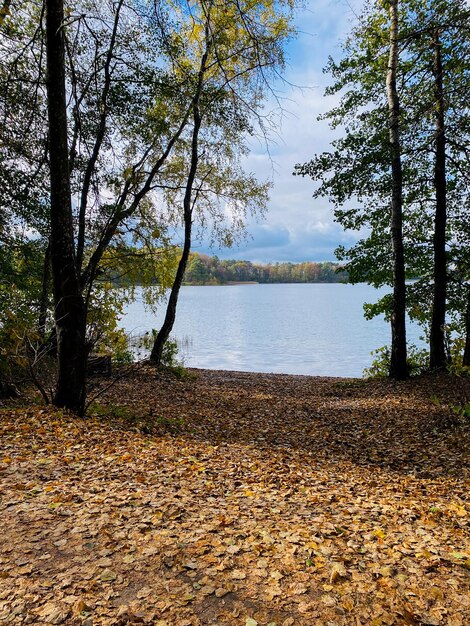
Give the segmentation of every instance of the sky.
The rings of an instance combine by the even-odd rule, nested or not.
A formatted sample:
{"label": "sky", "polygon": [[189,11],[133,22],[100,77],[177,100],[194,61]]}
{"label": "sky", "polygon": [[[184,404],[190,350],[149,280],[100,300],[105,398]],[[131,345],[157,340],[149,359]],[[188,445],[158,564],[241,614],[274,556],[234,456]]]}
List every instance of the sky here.
{"label": "sky", "polygon": [[337,60],[341,55],[341,45],[354,24],[355,16],[361,5],[360,0],[306,0],[305,8],[297,11],[296,24],[299,31],[297,38],[289,44],[287,51],[287,65],[283,76],[287,82],[276,86],[283,103],[283,118],[276,140],[270,147],[270,155],[261,143],[253,142],[251,154],[246,161],[246,169],[256,174],[260,180],[270,179],[273,183],[265,219],[257,222],[250,219],[248,226],[249,237],[239,246],[226,249],[211,248],[203,242],[195,243],[193,250],[207,254],[216,254],[221,258],[241,259],[262,263],[290,261],[335,261],[334,250],[339,244],[350,245],[357,240],[357,233],[346,233],[333,219],[333,208],[327,199],[312,199],[315,183],[310,179],[292,175],[295,164],[307,162],[317,153],[327,150],[334,135],[325,121],[317,121],[317,116],[328,111],[335,104],[335,97],[324,97],[324,91],[332,78],[322,72],[330,55]]}

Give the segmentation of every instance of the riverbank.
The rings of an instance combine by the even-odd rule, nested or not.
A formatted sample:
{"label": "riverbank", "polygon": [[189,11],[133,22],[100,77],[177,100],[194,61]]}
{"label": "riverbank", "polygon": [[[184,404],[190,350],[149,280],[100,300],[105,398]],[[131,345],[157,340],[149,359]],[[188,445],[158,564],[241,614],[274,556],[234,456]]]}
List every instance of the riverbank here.
{"label": "riverbank", "polygon": [[[1,454],[0,618],[5,623],[113,625],[145,623],[172,626],[217,624],[276,626],[417,624],[465,626],[470,622],[470,424],[455,412],[456,405],[470,397],[470,382],[445,376],[424,378],[406,383],[194,370],[183,381],[146,367],[123,379],[99,398],[88,419],[78,420],[49,409],[13,405],[0,409]],[[107,380],[94,379],[92,393],[107,385]]]}

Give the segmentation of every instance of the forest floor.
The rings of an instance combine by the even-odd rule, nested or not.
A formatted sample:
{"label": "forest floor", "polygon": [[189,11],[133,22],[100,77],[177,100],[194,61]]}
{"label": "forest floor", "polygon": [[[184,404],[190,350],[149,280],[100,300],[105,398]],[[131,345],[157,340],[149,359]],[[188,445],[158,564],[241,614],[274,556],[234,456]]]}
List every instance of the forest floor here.
{"label": "forest floor", "polygon": [[[0,624],[126,625],[143,623],[160,626],[221,625],[246,626],[293,626],[470,625],[470,422],[454,408],[470,398],[470,381],[446,376],[423,377],[406,383],[194,370],[183,381],[146,367],[119,381],[92,406],[90,418],[78,419],[45,407],[12,403],[0,407]],[[94,378],[94,391],[108,381]]]}

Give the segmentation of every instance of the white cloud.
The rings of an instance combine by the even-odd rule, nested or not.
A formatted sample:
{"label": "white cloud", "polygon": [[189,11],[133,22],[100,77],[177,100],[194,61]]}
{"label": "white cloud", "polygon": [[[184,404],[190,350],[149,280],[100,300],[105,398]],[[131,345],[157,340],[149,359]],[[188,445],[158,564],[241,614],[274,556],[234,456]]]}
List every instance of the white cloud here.
{"label": "white cloud", "polygon": [[340,43],[346,36],[351,27],[356,3],[350,4],[343,0],[319,0],[310,2],[296,19],[300,32],[297,41],[291,45],[289,52],[290,57],[285,76],[286,82],[277,84],[276,88],[284,109],[277,132],[278,136],[270,147],[269,154],[260,142],[253,140],[251,154],[246,160],[246,168],[254,173],[261,179],[269,179],[274,182],[264,229],[254,222],[249,229],[253,237],[238,249],[217,252],[224,257],[233,257],[266,262],[282,260],[334,260],[334,250],[339,243],[355,241],[355,235],[345,233],[333,220],[333,209],[326,199],[312,199],[315,185],[312,180],[292,175],[295,164],[306,162],[317,153],[327,150],[334,135],[325,121],[318,121],[316,117],[333,107],[338,98],[324,96],[324,91],[330,80],[322,71],[330,55],[338,58],[340,54]]}

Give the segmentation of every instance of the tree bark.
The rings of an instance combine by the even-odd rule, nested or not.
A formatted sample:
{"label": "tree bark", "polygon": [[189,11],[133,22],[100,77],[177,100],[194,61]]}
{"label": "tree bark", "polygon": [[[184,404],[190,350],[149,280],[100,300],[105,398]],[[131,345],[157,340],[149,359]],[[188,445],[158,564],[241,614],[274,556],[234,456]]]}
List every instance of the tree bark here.
{"label": "tree bark", "polygon": [[434,225],[434,281],[433,300],[430,333],[430,365],[431,369],[445,368],[447,361],[445,346],[445,330],[447,283],[446,234],[447,210],[446,161],[445,110],[443,84],[442,50],[439,31],[435,30],[433,43],[434,51],[434,62],[433,69],[435,85],[435,138],[436,144],[434,176],[434,182],[436,197],[436,207]]}
{"label": "tree bark", "polygon": [[402,209],[403,181],[399,127],[400,106],[396,83],[396,79],[398,63],[398,0],[391,0],[389,12],[390,16],[390,37],[389,60],[386,79],[386,86],[389,116],[389,137],[391,152],[392,186],[391,211],[391,231],[393,255],[393,305],[391,317],[392,346],[389,376],[397,380],[405,380],[408,376],[406,336],[406,292],[403,235],[403,216]]}
{"label": "tree bark", "polygon": [[465,320],[465,324],[466,340],[463,357],[463,365],[470,368],[470,285],[467,285],[467,303]]}
{"label": "tree bark", "polygon": [[182,255],[178,265],[177,272],[170,293],[165,315],[164,321],[155,339],[149,360],[159,367],[161,363],[164,346],[168,339],[173,328],[176,317],[176,312],[180,289],[182,284],[184,275],[187,265],[191,248],[192,239],[191,235],[192,223],[191,217],[185,221],[185,235]]}
{"label": "tree bark", "polygon": [[86,371],[86,343],[85,339],[86,317],[84,303],[80,289],[75,256],[68,151],[65,76],[64,11],[63,0],[46,0],[47,99],[49,130],[50,176],[50,223],[51,229],[50,240],[58,355],[58,379],[54,397],[54,405],[72,410],[78,414],[83,414],[85,403]]}

